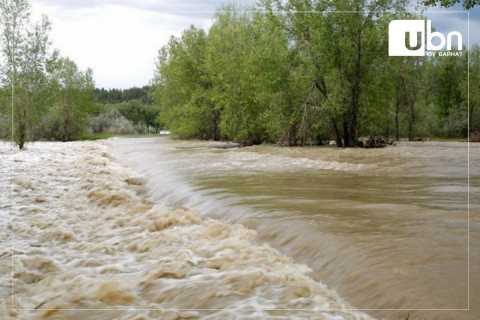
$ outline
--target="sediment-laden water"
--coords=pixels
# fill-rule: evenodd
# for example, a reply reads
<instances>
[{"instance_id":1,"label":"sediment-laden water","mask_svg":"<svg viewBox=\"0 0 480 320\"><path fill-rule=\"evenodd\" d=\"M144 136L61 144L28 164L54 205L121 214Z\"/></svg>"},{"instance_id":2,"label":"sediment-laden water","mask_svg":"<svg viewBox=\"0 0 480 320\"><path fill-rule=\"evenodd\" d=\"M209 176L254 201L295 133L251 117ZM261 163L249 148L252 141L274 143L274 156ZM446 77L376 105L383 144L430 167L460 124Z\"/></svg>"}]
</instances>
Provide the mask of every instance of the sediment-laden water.
<instances>
[{"instance_id":1,"label":"sediment-laden water","mask_svg":"<svg viewBox=\"0 0 480 320\"><path fill-rule=\"evenodd\" d=\"M480 189L480 150L478 145L458 142L432 142L414 143L402 142L397 146L383 149L287 148L264 146L231 149L224 143L189 141L175 141L167 138L111 139L109 144L122 164L142 174L146 181L145 196L155 202L194 209L207 216L229 223L239 223L257 232L256 243L267 243L298 263L307 265L312 271L309 276L337 291L341 297L375 317L389 319L423 319L479 319L480 275L480 225L478 196ZM470 159L470 219L468 219L468 159ZM468 276L468 242L470 236L470 280ZM470 311L451 310L470 308Z\"/></svg>"},{"instance_id":2,"label":"sediment-laden water","mask_svg":"<svg viewBox=\"0 0 480 320\"><path fill-rule=\"evenodd\" d=\"M361 170L363 165L302 160L292 167L287 156L278 156L275 170L269 163L263 168L252 168L254 175L241 171L235 161L230 161L235 183L226 192L223 185L215 186L215 179L227 178L225 162L217 164L205 158L199 158L198 172L202 172L213 180L189 180L184 176L197 171L196 164L186 162L196 159L198 150L177 148L191 145L162 140L113 140L118 155L128 151L130 156L121 158L133 166L144 161L143 176L118 164L109 147L99 142L52 143L44 142L29 144L25 151L12 151L6 143L0 146L0 201L0 319L7 319L241 319L372 319L369 315L357 310L334 290L312 278L309 267L282 254L263 240L276 239L283 243L286 254L292 240L288 239L299 227L284 225L284 231L274 224L286 221L282 214L269 214L270 232L261 229L263 209L255 216L258 209L246 203L239 207L234 203L239 201L267 203L271 195L249 187L243 179L268 183L262 175L275 176L292 168L302 170ZM179 207L180 204L198 206L203 200L212 213L217 212L222 221ZM329 255L332 250L340 250L339 243L311 243L311 253ZM230 193L236 193L231 209L251 208L245 214L245 219L225 217L229 213ZM271 157L254 151L248 153L240 151L241 162ZM293 192L283 200L297 208L296 199ZM233 222L242 221L264 233L259 238L254 230ZM300 215L287 218L302 226L305 220ZM234 188L239 188L250 194L245 196ZM226 156L232 151L218 151ZM285 238L273 234L281 232ZM219 169L218 175L209 175ZM345 268L339 264L339 273ZM268 241L277 246L278 241Z\"/></svg>"}]
</instances>

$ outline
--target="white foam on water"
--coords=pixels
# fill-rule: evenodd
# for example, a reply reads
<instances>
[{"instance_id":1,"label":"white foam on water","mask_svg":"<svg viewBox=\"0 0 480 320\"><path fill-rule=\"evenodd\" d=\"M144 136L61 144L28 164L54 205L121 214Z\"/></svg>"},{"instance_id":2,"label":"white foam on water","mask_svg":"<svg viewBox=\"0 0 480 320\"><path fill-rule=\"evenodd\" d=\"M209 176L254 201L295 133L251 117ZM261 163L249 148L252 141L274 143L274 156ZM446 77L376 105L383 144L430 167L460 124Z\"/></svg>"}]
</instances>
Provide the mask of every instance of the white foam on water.
<instances>
[{"instance_id":1,"label":"white foam on water","mask_svg":"<svg viewBox=\"0 0 480 320\"><path fill-rule=\"evenodd\" d=\"M2 208L0 215L0 319L176 319L183 318L224 319L264 319L275 316L297 319L372 319L366 314L356 310L333 290L309 277L309 267L295 263L267 245L254 244L257 233L240 225L234 225L203 217L199 213L185 209L176 209L147 201L142 195L143 181L140 176L116 163L108 147L98 142L53 143L40 142L27 145L27 151L0 152L0 170L4 179L0 180L2 190L13 190L13 204L9 200L10 192L1 192ZM297 158L298 166L323 165ZM244 163L253 155L246 154L239 162ZM286 166L285 159L275 159L280 166Z\"/></svg>"}]
</instances>

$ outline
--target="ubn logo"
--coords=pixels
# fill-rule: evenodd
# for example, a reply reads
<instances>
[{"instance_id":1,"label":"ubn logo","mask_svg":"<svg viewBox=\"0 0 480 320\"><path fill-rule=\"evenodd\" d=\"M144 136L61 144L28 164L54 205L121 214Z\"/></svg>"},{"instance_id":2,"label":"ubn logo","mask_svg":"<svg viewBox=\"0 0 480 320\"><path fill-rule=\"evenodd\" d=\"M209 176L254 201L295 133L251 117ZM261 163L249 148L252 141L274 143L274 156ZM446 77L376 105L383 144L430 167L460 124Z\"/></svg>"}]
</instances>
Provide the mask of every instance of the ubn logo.
<instances>
[{"instance_id":1,"label":"ubn logo","mask_svg":"<svg viewBox=\"0 0 480 320\"><path fill-rule=\"evenodd\" d=\"M446 38L441 32L432 32L431 25L431 20L392 20L389 25L389 56L425 56L426 50L430 50L435 51L443 49L446 42L447 50L451 50L452 46L452 37L456 35L457 41L457 47L460 51L462 47L462 35L456 31L449 32ZM441 42L435 46L432 42L434 38L438 38Z\"/></svg>"}]
</instances>

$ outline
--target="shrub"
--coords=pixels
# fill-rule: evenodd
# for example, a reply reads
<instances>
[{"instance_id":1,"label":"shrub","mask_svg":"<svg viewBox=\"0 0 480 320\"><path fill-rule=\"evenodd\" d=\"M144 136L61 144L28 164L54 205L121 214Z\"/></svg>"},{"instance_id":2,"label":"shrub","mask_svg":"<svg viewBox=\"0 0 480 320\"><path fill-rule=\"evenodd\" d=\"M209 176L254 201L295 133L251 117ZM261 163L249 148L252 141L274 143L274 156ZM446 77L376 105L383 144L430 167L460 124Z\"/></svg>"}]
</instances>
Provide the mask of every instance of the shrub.
<instances>
[{"instance_id":1,"label":"shrub","mask_svg":"<svg viewBox=\"0 0 480 320\"><path fill-rule=\"evenodd\" d=\"M126 119L119 111L115 110L110 110L105 113L99 115L93 118L90 122L90 126L92 133L105 133L124 134L137 133L131 122Z\"/></svg>"}]
</instances>

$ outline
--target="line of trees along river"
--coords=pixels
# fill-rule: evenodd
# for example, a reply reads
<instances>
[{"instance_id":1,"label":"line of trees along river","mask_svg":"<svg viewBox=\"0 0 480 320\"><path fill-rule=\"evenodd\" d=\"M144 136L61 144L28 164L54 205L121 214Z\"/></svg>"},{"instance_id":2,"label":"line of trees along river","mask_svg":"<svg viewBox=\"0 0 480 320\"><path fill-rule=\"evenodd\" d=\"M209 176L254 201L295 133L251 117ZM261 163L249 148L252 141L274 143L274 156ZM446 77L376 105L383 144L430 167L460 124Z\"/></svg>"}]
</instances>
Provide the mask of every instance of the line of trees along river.
<instances>
[{"instance_id":1,"label":"line of trees along river","mask_svg":"<svg viewBox=\"0 0 480 320\"><path fill-rule=\"evenodd\" d=\"M160 125L156 121L158 109L148 95L149 87L115 90L95 89L92 70L81 71L72 59L62 56L58 50L52 50L52 43L49 38L51 24L47 16L43 16L39 22L32 21L30 6L27 0L2 0L0 6L0 139L13 139L21 149L27 141L44 140L56 140L65 141L81 139L92 133L144 133L158 130Z\"/></svg>"},{"instance_id":2,"label":"line of trees along river","mask_svg":"<svg viewBox=\"0 0 480 320\"><path fill-rule=\"evenodd\" d=\"M212 139L230 139L248 143L279 142L290 145L319 144L332 139L340 146L355 146L359 137L377 134L395 138L406 137L412 140L428 136L467 137L468 120L474 130L480 128L477 109L479 102L479 47L475 44L470 53L470 120L468 116L467 53L464 47L460 57L388 57L388 24L393 19L420 19L424 17L402 12L409 2L387 1L332 1L264 0L258 8L240 9L232 5L224 6L216 12L213 26L207 31L193 27L186 29L180 37L171 37L170 41L159 53L153 95L161 107L160 119L173 133L181 136ZM400 13L385 14L380 12L393 10Z\"/></svg>"},{"instance_id":3,"label":"line of trees along river","mask_svg":"<svg viewBox=\"0 0 480 320\"><path fill-rule=\"evenodd\" d=\"M56 50L50 50L51 42L49 38L51 27L49 19L44 15L38 23L31 20L30 5L26 0L2 0L0 4L0 45L1 53L0 60L1 82L3 86L0 91L1 120L0 133L3 138L13 138L22 149L26 141L37 140L48 136L52 138L65 141L77 138L84 126L93 105L93 70L80 71L73 60L63 56Z\"/></svg>"},{"instance_id":4,"label":"line of trees along river","mask_svg":"<svg viewBox=\"0 0 480 320\"><path fill-rule=\"evenodd\" d=\"M92 70L80 71L74 61L51 49L49 19L44 16L38 23L31 22L29 3L25 0L2 0L0 4L0 75L0 138L9 139L13 136L20 148L27 142L41 139L72 140L79 139L86 133L106 132L115 133L136 133L155 132L163 127L184 138L227 139L249 144L280 142L287 145L321 144L332 139L340 146L355 146L360 136L382 135L394 138L407 137L411 140L427 137L467 137L469 122L473 139L480 138L480 119L478 112L480 101L480 47L474 44L469 53L464 47L460 56L410 57L388 57L388 23L393 19L411 19L424 18L405 12L409 1L335 1L263 0L256 7L244 8L227 5L217 9L212 26L208 31L191 26L179 37L174 37L159 51L154 78L149 86L124 90L95 89ZM470 105L468 101L468 55L470 55ZM400 13L381 13L387 11Z\"/></svg>"}]
</instances>

